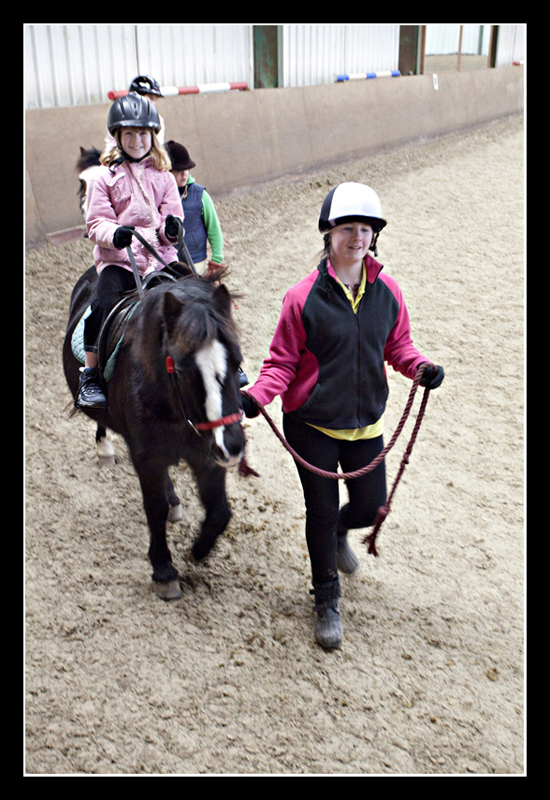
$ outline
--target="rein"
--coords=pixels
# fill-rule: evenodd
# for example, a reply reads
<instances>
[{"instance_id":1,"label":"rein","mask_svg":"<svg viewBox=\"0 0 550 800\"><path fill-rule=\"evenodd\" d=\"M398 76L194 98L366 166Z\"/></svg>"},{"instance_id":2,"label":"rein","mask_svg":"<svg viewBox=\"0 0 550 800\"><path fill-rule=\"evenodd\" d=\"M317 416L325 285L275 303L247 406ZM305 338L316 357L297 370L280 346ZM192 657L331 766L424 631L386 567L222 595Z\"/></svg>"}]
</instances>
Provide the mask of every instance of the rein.
<instances>
[{"instance_id":1,"label":"rein","mask_svg":"<svg viewBox=\"0 0 550 800\"><path fill-rule=\"evenodd\" d=\"M283 445L296 461L308 470L322 477L331 479L348 480L363 476L376 468L390 451L401 433L410 413L417 390L424 372L429 364L422 364L418 369L414 379L404 411L393 435L380 454L367 465L356 471L347 473L325 471L308 463L291 447L261 404L247 391L241 390L243 394L253 401ZM375 541L381 525L390 511L391 501L405 468L409 461L426 409L430 390L425 388L418 414L408 445L402 459L398 473L385 505L378 508L372 532L363 539L363 543L368 545L368 553L378 557Z\"/></svg>"},{"instance_id":2,"label":"rein","mask_svg":"<svg viewBox=\"0 0 550 800\"><path fill-rule=\"evenodd\" d=\"M178 244L178 258L186 262L196 276L197 272L184 239L184 229L180 220L176 217L175 219L178 230L177 238ZM132 234L142 245L145 249L149 252L165 267L169 266L160 256L152 245L139 233L134 228L128 227ZM126 251L130 261L139 296L143 297L144 288L139 273L131 247L127 245Z\"/></svg>"}]
</instances>

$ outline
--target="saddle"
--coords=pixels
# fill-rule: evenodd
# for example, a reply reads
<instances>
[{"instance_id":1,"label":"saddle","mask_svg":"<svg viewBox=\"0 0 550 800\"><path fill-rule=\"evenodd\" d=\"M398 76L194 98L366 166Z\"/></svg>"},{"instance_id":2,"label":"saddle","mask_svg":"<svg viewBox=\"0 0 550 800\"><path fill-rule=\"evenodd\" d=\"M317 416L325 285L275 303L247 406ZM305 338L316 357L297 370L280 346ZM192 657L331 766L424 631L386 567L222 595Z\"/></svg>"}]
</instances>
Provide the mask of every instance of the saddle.
<instances>
[{"instance_id":1,"label":"saddle","mask_svg":"<svg viewBox=\"0 0 550 800\"><path fill-rule=\"evenodd\" d=\"M106 319L101 329L98 339L98 368L104 380L108 381L112 376L118 351L122 343L127 324L140 300L136 291L123 297L114 307Z\"/></svg>"},{"instance_id":2,"label":"saddle","mask_svg":"<svg viewBox=\"0 0 550 800\"><path fill-rule=\"evenodd\" d=\"M134 312L141 299L137 290L133 290L125 294L122 298L113 308L103 324L98 339L98 368L104 381L109 381L113 375L117 354L122 344L125 330L129 320ZM91 310L91 306L88 306L74 330L71 343L73 354L80 363L84 364L84 329L85 321ZM143 289L147 289L159 282L166 280L175 281L184 275L178 270L164 271L152 273L143 281Z\"/></svg>"},{"instance_id":3,"label":"saddle","mask_svg":"<svg viewBox=\"0 0 550 800\"><path fill-rule=\"evenodd\" d=\"M98 340L98 367L104 380L108 381L112 376L117 354L122 342L126 325L140 299L133 291L132 296L126 296L114 307L102 326ZM71 341L73 355L81 364L85 364L84 337L84 330L85 322L91 311L91 306L88 306L74 329Z\"/></svg>"}]
</instances>

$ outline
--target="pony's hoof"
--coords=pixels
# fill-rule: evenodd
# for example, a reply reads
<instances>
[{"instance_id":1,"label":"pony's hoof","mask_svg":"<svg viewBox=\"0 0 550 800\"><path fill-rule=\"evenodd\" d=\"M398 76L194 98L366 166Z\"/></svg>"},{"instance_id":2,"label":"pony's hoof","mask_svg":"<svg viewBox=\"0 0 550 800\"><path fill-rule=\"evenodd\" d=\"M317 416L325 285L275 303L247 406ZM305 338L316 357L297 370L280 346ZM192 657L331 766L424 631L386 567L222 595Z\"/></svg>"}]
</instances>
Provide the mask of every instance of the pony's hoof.
<instances>
[{"instance_id":1,"label":"pony's hoof","mask_svg":"<svg viewBox=\"0 0 550 800\"><path fill-rule=\"evenodd\" d=\"M209 554L212 548L211 546L206 546L199 544L195 543L192 548L190 552L189 556L191 563L198 564L204 560Z\"/></svg>"},{"instance_id":2,"label":"pony's hoof","mask_svg":"<svg viewBox=\"0 0 550 800\"><path fill-rule=\"evenodd\" d=\"M182 596L181 588L178 580L175 579L166 583L154 582L154 588L155 592L160 599L167 601L178 599Z\"/></svg>"},{"instance_id":3,"label":"pony's hoof","mask_svg":"<svg viewBox=\"0 0 550 800\"><path fill-rule=\"evenodd\" d=\"M172 523L178 522L182 520L183 516L182 509L180 504L174 506L170 506L169 508L167 520Z\"/></svg>"}]
</instances>

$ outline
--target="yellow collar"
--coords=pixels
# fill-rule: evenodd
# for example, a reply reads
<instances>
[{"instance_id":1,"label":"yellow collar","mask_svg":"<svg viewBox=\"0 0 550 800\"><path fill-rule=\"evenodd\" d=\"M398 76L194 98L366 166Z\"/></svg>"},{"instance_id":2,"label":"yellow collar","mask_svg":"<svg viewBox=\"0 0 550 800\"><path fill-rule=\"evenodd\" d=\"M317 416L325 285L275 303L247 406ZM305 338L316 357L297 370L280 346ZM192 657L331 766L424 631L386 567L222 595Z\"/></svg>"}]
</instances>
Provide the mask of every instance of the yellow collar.
<instances>
[{"instance_id":1,"label":"yellow collar","mask_svg":"<svg viewBox=\"0 0 550 800\"><path fill-rule=\"evenodd\" d=\"M366 285L366 271L364 261L363 263L362 274L362 278L355 298L354 299L353 294L347 286L337 277L337 280L342 287L353 309L354 313L356 313L361 299L365 291Z\"/></svg>"}]
</instances>

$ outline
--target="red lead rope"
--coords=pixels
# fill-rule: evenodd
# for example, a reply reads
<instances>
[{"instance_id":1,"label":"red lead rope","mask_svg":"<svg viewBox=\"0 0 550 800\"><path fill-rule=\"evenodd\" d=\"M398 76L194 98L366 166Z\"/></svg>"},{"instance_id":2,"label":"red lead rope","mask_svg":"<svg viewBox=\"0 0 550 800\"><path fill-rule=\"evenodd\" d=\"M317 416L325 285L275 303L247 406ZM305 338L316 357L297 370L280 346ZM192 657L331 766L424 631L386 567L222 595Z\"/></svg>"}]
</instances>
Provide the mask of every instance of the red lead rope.
<instances>
[{"instance_id":1,"label":"red lead rope","mask_svg":"<svg viewBox=\"0 0 550 800\"><path fill-rule=\"evenodd\" d=\"M260 403L249 392L241 391L255 403L276 435L296 461L310 471L321 476L333 479L348 480L364 475L373 470L385 457L394 445L402 430L409 415L417 389L427 364L423 364L418 369L414 379L404 411L397 427L388 444L372 462L364 467L354 472L346 473L335 473L322 470L308 463L290 446ZM378 555L375 543L376 537L382 523L390 511L390 504L405 467L409 462L410 456L425 412L430 390L425 388L416 422L407 448L403 456L397 476L385 505L379 507L372 532L363 539L363 543L369 545L368 550L369 554Z\"/></svg>"}]
</instances>

